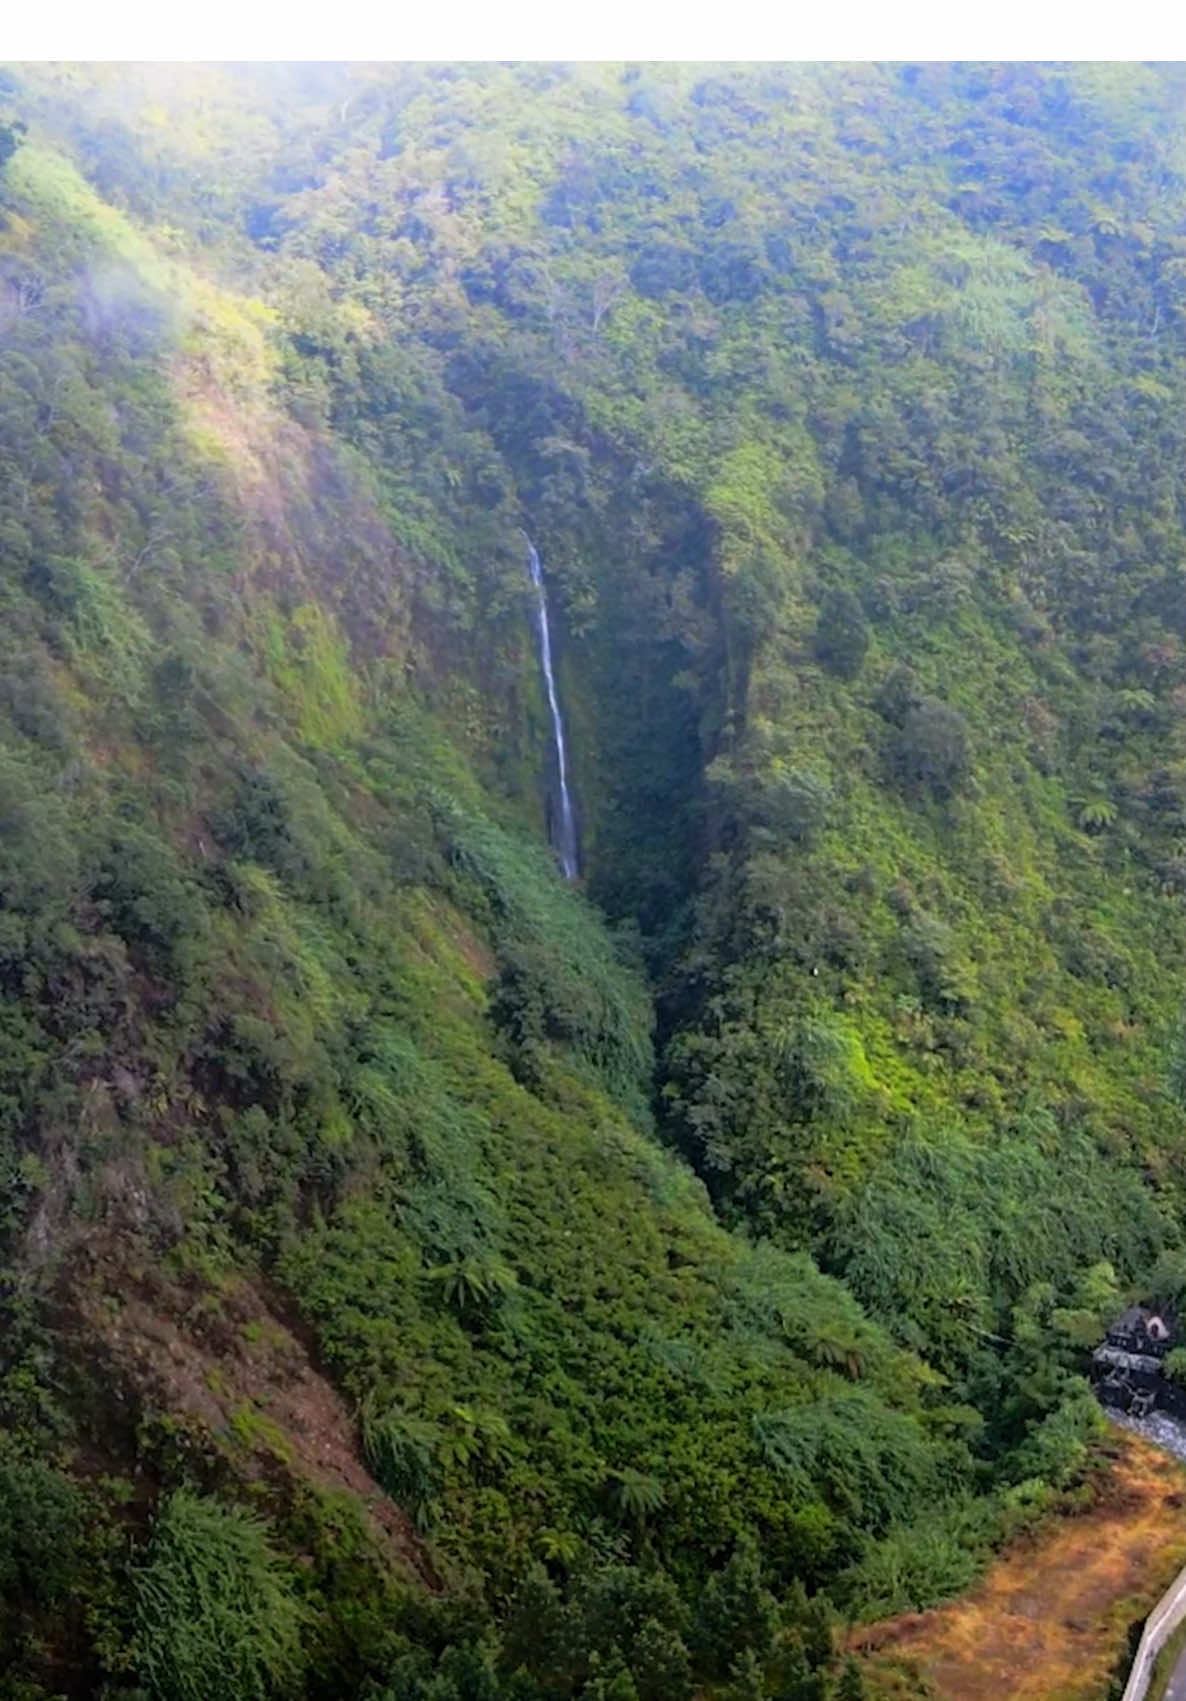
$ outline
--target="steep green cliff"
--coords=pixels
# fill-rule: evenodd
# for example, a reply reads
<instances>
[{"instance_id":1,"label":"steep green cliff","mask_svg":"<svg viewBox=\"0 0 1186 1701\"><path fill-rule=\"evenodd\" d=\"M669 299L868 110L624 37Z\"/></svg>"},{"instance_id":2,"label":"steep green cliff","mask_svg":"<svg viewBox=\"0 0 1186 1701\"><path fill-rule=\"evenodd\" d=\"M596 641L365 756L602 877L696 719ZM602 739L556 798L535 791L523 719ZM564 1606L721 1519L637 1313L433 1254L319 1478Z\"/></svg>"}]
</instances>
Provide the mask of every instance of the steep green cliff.
<instances>
[{"instance_id":1,"label":"steep green cliff","mask_svg":"<svg viewBox=\"0 0 1186 1701\"><path fill-rule=\"evenodd\" d=\"M686 1701L694 1691L798 1701L862 1692L833 1650L835 1620L923 1606L966 1587L992 1546L1088 1482L1096 1411L1081 1377L1093 1331L1125 1294L1183 1281L1182 896L1186 891L1186 353L1180 72L1139 67L530 67L12 68L0 91L0 1696L367 1697L371 1701ZM566 885L547 850L552 730L540 683L524 532L546 569L582 827L583 880Z\"/></svg>"}]
</instances>

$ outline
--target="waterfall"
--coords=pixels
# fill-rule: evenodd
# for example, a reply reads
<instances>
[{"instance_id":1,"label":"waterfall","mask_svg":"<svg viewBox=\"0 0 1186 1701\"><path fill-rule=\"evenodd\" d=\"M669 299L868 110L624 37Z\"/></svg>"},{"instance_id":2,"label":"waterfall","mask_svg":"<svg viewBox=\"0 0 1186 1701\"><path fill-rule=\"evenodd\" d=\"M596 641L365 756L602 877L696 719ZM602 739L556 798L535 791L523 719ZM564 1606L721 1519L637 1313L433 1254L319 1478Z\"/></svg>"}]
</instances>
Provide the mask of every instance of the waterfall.
<instances>
[{"instance_id":1,"label":"waterfall","mask_svg":"<svg viewBox=\"0 0 1186 1701\"><path fill-rule=\"evenodd\" d=\"M550 824L552 842L566 880L575 880L579 871L577 827L569 784L569 759L554 673L547 596L537 549L528 537L528 566L537 601L537 626L540 656L551 720L559 786L559 805L558 820L554 816Z\"/></svg>"}]
</instances>

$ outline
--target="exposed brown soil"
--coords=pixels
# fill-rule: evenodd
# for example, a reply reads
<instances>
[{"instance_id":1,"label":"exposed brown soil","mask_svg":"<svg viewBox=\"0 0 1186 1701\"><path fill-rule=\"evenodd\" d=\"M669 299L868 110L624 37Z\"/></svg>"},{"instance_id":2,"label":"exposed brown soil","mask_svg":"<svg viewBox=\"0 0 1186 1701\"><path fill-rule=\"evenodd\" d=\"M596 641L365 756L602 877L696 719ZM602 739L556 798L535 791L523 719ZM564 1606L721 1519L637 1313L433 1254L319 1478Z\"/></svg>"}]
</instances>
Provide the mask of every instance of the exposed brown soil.
<instances>
[{"instance_id":1,"label":"exposed brown soil","mask_svg":"<svg viewBox=\"0 0 1186 1701\"><path fill-rule=\"evenodd\" d=\"M869 1657L870 1669L889 1679L896 1667L913 1668L941 1701L1103 1701L1112 1671L1124 1655L1130 1626L1144 1617L1186 1561L1186 1471L1157 1448L1125 1434L1112 1447L1115 1456L1090 1510L1071 1517L1060 1517L1015 1544L994 1564L980 1586L950 1606L861 1628L851 1637L854 1651Z\"/></svg>"},{"instance_id":2,"label":"exposed brown soil","mask_svg":"<svg viewBox=\"0 0 1186 1701\"><path fill-rule=\"evenodd\" d=\"M74 1290L75 1317L100 1346L113 1374L155 1409L195 1420L248 1468L273 1475L278 1471L322 1489L348 1494L360 1504L378 1547L432 1590L441 1587L432 1562L408 1515L373 1481L360 1457L355 1428L344 1401L313 1365L307 1346L258 1287L242 1280L229 1290L194 1301L177 1289L154 1280L120 1278L114 1295L108 1269L107 1294Z\"/></svg>"}]
</instances>

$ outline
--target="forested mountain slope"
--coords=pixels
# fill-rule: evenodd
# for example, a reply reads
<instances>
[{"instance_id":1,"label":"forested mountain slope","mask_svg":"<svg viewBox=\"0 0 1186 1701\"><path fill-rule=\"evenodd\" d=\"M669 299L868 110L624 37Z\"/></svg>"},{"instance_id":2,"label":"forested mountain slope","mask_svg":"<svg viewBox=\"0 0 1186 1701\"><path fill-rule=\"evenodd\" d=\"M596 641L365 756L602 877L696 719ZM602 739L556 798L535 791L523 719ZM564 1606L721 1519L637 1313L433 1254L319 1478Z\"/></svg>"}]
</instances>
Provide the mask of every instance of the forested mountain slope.
<instances>
[{"instance_id":1,"label":"forested mountain slope","mask_svg":"<svg viewBox=\"0 0 1186 1701\"><path fill-rule=\"evenodd\" d=\"M11 67L0 82L0 1581L0 1695L638 1701L859 1696L863 1679L833 1653L833 1621L927 1604L964 1588L993 1546L1081 1483L1098 1420L1080 1373L1099 1324L1128 1293L1184 1290L1182 1009L1186 879L1186 176L1180 71L1141 67L528 67ZM528 536L544 560L579 802L583 878L567 885L546 845L555 781L526 562Z\"/></svg>"}]
</instances>

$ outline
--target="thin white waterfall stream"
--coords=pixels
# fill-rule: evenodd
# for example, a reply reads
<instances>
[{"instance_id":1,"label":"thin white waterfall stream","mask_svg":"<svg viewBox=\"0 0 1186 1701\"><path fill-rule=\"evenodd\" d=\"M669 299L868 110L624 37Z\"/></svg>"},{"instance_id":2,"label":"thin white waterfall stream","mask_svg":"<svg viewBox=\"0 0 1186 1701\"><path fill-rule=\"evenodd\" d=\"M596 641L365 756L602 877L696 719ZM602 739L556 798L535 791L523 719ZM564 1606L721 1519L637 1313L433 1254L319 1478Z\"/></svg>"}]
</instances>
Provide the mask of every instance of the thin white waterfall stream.
<instances>
[{"instance_id":1,"label":"thin white waterfall stream","mask_svg":"<svg viewBox=\"0 0 1186 1701\"><path fill-rule=\"evenodd\" d=\"M534 544L528 539L528 567L537 598L537 625L540 655L552 725L559 784L559 809L551 824L552 841L566 879L574 880L579 872L578 841L575 815L569 784L569 758L553 667L548 605L539 556Z\"/></svg>"}]
</instances>

